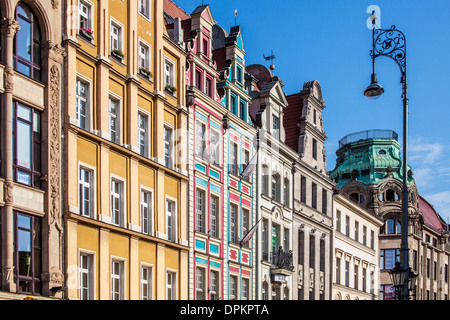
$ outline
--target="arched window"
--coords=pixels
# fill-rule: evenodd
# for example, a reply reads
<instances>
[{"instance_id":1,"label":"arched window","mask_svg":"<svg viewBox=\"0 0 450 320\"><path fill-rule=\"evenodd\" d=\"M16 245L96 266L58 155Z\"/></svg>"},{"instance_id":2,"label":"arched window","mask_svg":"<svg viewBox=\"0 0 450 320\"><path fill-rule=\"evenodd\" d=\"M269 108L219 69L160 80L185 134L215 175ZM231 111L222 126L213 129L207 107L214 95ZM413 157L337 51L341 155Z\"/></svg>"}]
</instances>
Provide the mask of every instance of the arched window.
<instances>
[{"instance_id":1,"label":"arched window","mask_svg":"<svg viewBox=\"0 0 450 320\"><path fill-rule=\"evenodd\" d=\"M14 69L21 73L34 79L40 81L41 75L41 37L38 22L35 16L28 6L22 3L19 3L16 9L16 20L19 22L20 30L16 33L14 41Z\"/></svg>"}]
</instances>

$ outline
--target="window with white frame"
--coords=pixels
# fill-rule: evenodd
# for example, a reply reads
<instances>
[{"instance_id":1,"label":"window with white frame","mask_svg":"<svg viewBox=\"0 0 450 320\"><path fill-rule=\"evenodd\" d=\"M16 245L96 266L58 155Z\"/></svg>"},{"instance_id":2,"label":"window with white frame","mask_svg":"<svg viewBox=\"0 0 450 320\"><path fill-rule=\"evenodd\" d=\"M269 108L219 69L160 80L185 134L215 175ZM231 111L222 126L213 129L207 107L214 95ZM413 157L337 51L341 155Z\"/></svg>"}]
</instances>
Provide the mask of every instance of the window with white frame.
<instances>
[{"instance_id":1,"label":"window with white frame","mask_svg":"<svg viewBox=\"0 0 450 320\"><path fill-rule=\"evenodd\" d=\"M152 197L151 192L143 189L141 189L140 201L141 217L141 229L144 234L148 234L151 235L153 234L153 230L152 207Z\"/></svg>"},{"instance_id":2,"label":"window with white frame","mask_svg":"<svg viewBox=\"0 0 450 320\"><path fill-rule=\"evenodd\" d=\"M230 275L229 288L229 299L232 300L237 300L238 296L237 295L237 281L238 281L236 276L232 275Z\"/></svg>"},{"instance_id":3,"label":"window with white frame","mask_svg":"<svg viewBox=\"0 0 450 320\"><path fill-rule=\"evenodd\" d=\"M210 161L214 164L219 165L220 163L220 144L221 146L220 139L220 133L215 130L211 130L210 133Z\"/></svg>"},{"instance_id":4,"label":"window with white frame","mask_svg":"<svg viewBox=\"0 0 450 320\"><path fill-rule=\"evenodd\" d=\"M149 115L143 112L138 111L138 142L139 154L147 158L150 154L150 128Z\"/></svg>"},{"instance_id":5,"label":"window with white frame","mask_svg":"<svg viewBox=\"0 0 450 320\"><path fill-rule=\"evenodd\" d=\"M80 0L79 3L79 12L78 10L79 16L79 29L92 30L93 25L92 20L92 7L91 3L86 1Z\"/></svg>"},{"instance_id":6,"label":"window with white frame","mask_svg":"<svg viewBox=\"0 0 450 320\"><path fill-rule=\"evenodd\" d=\"M94 295L94 255L90 253L80 252L79 259L79 300L91 300L95 298Z\"/></svg>"},{"instance_id":7,"label":"window with white frame","mask_svg":"<svg viewBox=\"0 0 450 320\"><path fill-rule=\"evenodd\" d=\"M170 85L171 86L175 85L174 84L174 63L171 61L167 59L165 59L164 70L164 83L165 87Z\"/></svg>"},{"instance_id":8,"label":"window with white frame","mask_svg":"<svg viewBox=\"0 0 450 320\"><path fill-rule=\"evenodd\" d=\"M216 195L211 195L210 198L210 232L211 236L218 237L219 237L219 224L218 226L219 218L219 197L215 196Z\"/></svg>"},{"instance_id":9,"label":"window with white frame","mask_svg":"<svg viewBox=\"0 0 450 320\"><path fill-rule=\"evenodd\" d=\"M230 224L229 228L230 234L230 241L233 243L238 243L237 234L237 224L238 206L234 204L231 204L230 207Z\"/></svg>"},{"instance_id":10,"label":"window with white frame","mask_svg":"<svg viewBox=\"0 0 450 320\"><path fill-rule=\"evenodd\" d=\"M273 127L272 135L276 138L278 139L280 136L280 122L278 117L274 115L273 116Z\"/></svg>"},{"instance_id":11,"label":"window with white frame","mask_svg":"<svg viewBox=\"0 0 450 320\"><path fill-rule=\"evenodd\" d=\"M205 208L206 206L205 191L204 191L200 189L196 189L196 231L204 233L205 231Z\"/></svg>"},{"instance_id":12,"label":"window with white frame","mask_svg":"<svg viewBox=\"0 0 450 320\"><path fill-rule=\"evenodd\" d=\"M77 79L76 84L76 118L78 122L79 127L86 130L90 130L90 95L89 90L90 86L89 82L79 79Z\"/></svg>"},{"instance_id":13,"label":"window with white frame","mask_svg":"<svg viewBox=\"0 0 450 320\"><path fill-rule=\"evenodd\" d=\"M198 120L196 120L196 138L195 142L196 156L200 157L204 160L206 153L206 141L205 137L206 131L206 124Z\"/></svg>"},{"instance_id":14,"label":"window with white frame","mask_svg":"<svg viewBox=\"0 0 450 320\"><path fill-rule=\"evenodd\" d=\"M210 272L209 285L209 299L212 300L216 300L218 299L219 291L219 272L214 270L211 270Z\"/></svg>"},{"instance_id":15,"label":"window with white frame","mask_svg":"<svg viewBox=\"0 0 450 320\"><path fill-rule=\"evenodd\" d=\"M241 284L242 287L241 292L241 299L244 300L248 300L249 298L249 279L243 278L242 277Z\"/></svg>"},{"instance_id":16,"label":"window with white frame","mask_svg":"<svg viewBox=\"0 0 450 320\"><path fill-rule=\"evenodd\" d=\"M124 287L125 281L124 280L125 275L124 270L125 264L123 260L113 259L112 258L111 267L111 300L123 300L124 298Z\"/></svg>"},{"instance_id":17,"label":"window with white frame","mask_svg":"<svg viewBox=\"0 0 450 320\"><path fill-rule=\"evenodd\" d=\"M150 68L151 70L150 63L150 45L147 44L140 40L139 45L139 67L141 71L141 67L142 68L146 75L150 77Z\"/></svg>"},{"instance_id":18,"label":"window with white frame","mask_svg":"<svg viewBox=\"0 0 450 320\"><path fill-rule=\"evenodd\" d=\"M123 226L123 207L124 209L123 200L123 182L112 178L111 183L111 223L118 226Z\"/></svg>"},{"instance_id":19,"label":"window with white frame","mask_svg":"<svg viewBox=\"0 0 450 320\"><path fill-rule=\"evenodd\" d=\"M120 109L120 100L112 97L110 97L109 100L109 128L110 138L111 142L118 143L120 143L120 117L121 114Z\"/></svg>"},{"instance_id":20,"label":"window with white frame","mask_svg":"<svg viewBox=\"0 0 450 320\"><path fill-rule=\"evenodd\" d=\"M152 298L152 287L153 271L151 266L145 265L141 265L140 284L140 299L143 300L151 300Z\"/></svg>"},{"instance_id":21,"label":"window with white frame","mask_svg":"<svg viewBox=\"0 0 450 320\"><path fill-rule=\"evenodd\" d=\"M206 299L205 292L205 270L204 268L196 267L196 275L195 279L196 283L196 300L204 300Z\"/></svg>"},{"instance_id":22,"label":"window with white frame","mask_svg":"<svg viewBox=\"0 0 450 320\"><path fill-rule=\"evenodd\" d=\"M139 0L139 13L145 16L146 18L150 18L150 0Z\"/></svg>"},{"instance_id":23,"label":"window with white frame","mask_svg":"<svg viewBox=\"0 0 450 320\"><path fill-rule=\"evenodd\" d=\"M83 216L92 218L93 211L94 207L94 203L93 199L94 195L94 190L93 171L84 167L80 167L79 172L79 213Z\"/></svg>"},{"instance_id":24,"label":"window with white frame","mask_svg":"<svg viewBox=\"0 0 450 320\"><path fill-rule=\"evenodd\" d=\"M122 25L112 18L111 17L110 28L110 48L112 55L120 60L123 58L123 29Z\"/></svg>"},{"instance_id":25,"label":"window with white frame","mask_svg":"<svg viewBox=\"0 0 450 320\"><path fill-rule=\"evenodd\" d=\"M242 212L242 218L241 216L242 221L241 230L242 230L241 239L246 235L249 230L250 226L250 220L249 222L250 216L250 214L248 209L244 209L243 207ZM249 247L249 243L248 241L245 245L245 247Z\"/></svg>"},{"instance_id":26,"label":"window with white frame","mask_svg":"<svg viewBox=\"0 0 450 320\"><path fill-rule=\"evenodd\" d=\"M176 227L176 205L174 201L167 199L166 202L166 228L167 240L171 241L175 241L176 239L177 232Z\"/></svg>"},{"instance_id":27,"label":"window with white frame","mask_svg":"<svg viewBox=\"0 0 450 320\"><path fill-rule=\"evenodd\" d=\"M164 130L164 150L165 162L165 166L169 168L173 168L173 129L165 125Z\"/></svg>"},{"instance_id":28,"label":"window with white frame","mask_svg":"<svg viewBox=\"0 0 450 320\"><path fill-rule=\"evenodd\" d=\"M176 283L176 272L171 271L167 271L166 274L166 300L175 300L176 298L176 288L177 290Z\"/></svg>"},{"instance_id":29,"label":"window with white frame","mask_svg":"<svg viewBox=\"0 0 450 320\"><path fill-rule=\"evenodd\" d=\"M230 155L229 172L233 173L233 174L237 175L238 161L238 145L235 143L231 143L230 151Z\"/></svg>"}]
</instances>

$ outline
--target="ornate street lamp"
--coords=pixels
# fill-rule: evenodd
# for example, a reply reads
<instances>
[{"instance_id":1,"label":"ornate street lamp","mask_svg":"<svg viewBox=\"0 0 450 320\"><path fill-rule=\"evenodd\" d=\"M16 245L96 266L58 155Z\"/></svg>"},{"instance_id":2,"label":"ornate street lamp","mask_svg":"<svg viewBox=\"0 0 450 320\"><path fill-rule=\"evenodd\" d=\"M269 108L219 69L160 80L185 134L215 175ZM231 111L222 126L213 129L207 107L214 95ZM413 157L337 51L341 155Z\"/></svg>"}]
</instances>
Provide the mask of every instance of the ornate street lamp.
<instances>
[{"instance_id":1,"label":"ornate street lamp","mask_svg":"<svg viewBox=\"0 0 450 320\"><path fill-rule=\"evenodd\" d=\"M408 116L407 82L406 71L406 40L404 34L393 26L389 29L382 29L376 28L375 22L377 18L374 11L372 11L372 30L373 40L371 53L372 61L372 70L371 83L364 92L364 95L370 99L377 99L385 91L377 81L375 70L375 59L380 56L385 56L394 60L400 68L401 74L403 109L403 182L402 199L401 250L401 269L394 269L393 274L393 280L402 281L397 283L402 293L398 296L404 299L409 299L409 291L408 287L410 274L409 261L408 234L408 192L407 179L408 175L407 168Z\"/></svg>"},{"instance_id":2,"label":"ornate street lamp","mask_svg":"<svg viewBox=\"0 0 450 320\"><path fill-rule=\"evenodd\" d=\"M397 300L403 300L404 288L409 271L409 269L403 268L398 261L397 263L396 261L395 267L392 269L388 271L391 278L393 289L394 287L394 299Z\"/></svg>"}]
</instances>

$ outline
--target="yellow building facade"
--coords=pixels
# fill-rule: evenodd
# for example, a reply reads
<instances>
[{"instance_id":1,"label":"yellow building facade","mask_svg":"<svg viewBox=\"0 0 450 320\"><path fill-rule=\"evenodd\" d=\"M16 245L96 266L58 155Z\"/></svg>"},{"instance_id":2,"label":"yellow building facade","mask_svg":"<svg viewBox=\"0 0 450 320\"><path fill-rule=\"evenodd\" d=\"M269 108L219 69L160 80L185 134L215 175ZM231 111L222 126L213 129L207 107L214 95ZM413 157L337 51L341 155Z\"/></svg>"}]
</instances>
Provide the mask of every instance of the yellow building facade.
<instances>
[{"instance_id":1,"label":"yellow building facade","mask_svg":"<svg viewBox=\"0 0 450 320\"><path fill-rule=\"evenodd\" d=\"M67 293L68 299L186 299L188 292L187 272L188 268L187 201L186 138L187 112L185 106L185 52L167 36L164 26L162 1L111 0L107 1L68 0L65 9L65 31L63 45L66 50L64 94L64 191L65 250Z\"/></svg>"}]
</instances>

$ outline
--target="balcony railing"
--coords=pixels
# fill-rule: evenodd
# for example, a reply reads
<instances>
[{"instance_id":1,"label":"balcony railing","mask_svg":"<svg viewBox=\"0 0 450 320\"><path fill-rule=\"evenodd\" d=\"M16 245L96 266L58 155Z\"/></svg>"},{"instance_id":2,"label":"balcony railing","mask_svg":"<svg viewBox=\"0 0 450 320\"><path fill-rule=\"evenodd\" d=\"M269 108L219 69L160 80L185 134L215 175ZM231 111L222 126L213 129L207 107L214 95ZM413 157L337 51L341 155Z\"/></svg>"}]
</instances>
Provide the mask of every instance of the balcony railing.
<instances>
[{"instance_id":1,"label":"balcony railing","mask_svg":"<svg viewBox=\"0 0 450 320\"><path fill-rule=\"evenodd\" d=\"M373 130L369 130L353 133L346 136L339 141L339 148L343 147L345 145L362 140L375 139L389 139L398 141L398 134L392 130L372 129Z\"/></svg>"}]
</instances>

